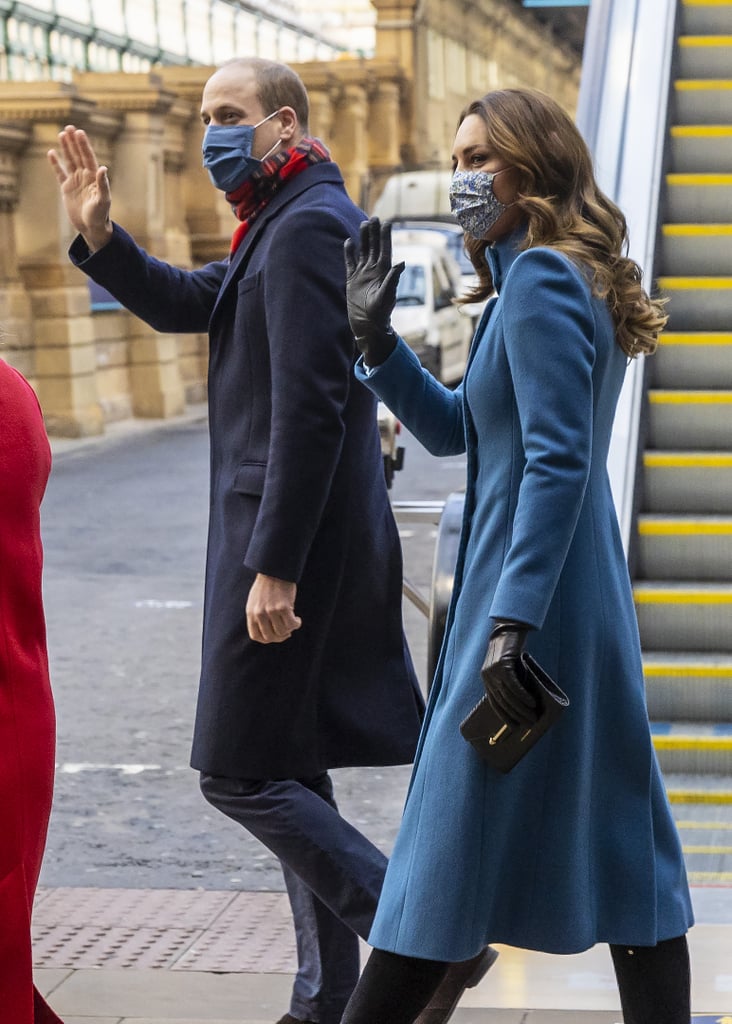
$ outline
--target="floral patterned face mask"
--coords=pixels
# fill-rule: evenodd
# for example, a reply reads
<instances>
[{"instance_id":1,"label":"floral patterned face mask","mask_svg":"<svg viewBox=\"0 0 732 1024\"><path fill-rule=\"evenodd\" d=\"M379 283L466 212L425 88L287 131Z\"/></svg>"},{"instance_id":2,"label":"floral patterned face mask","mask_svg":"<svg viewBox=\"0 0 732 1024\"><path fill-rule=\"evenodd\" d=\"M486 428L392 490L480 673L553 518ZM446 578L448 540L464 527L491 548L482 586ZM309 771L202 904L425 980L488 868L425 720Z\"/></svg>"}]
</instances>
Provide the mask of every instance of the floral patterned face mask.
<instances>
[{"instance_id":1,"label":"floral patterned face mask","mask_svg":"<svg viewBox=\"0 0 732 1024\"><path fill-rule=\"evenodd\" d=\"M494 177L501 171L491 173L484 171L465 171L455 170L449 186L449 197L451 210L464 231L477 239L483 239L510 205L501 203L496 197L493 188Z\"/></svg>"}]
</instances>

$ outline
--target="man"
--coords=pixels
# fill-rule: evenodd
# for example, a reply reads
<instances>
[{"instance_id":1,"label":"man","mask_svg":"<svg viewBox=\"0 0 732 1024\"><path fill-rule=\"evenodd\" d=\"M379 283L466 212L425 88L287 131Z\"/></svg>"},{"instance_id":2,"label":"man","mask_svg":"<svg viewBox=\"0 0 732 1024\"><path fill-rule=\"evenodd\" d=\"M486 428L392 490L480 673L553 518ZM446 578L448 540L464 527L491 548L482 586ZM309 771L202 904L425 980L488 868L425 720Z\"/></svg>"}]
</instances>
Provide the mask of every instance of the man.
<instances>
[{"instance_id":1,"label":"man","mask_svg":"<svg viewBox=\"0 0 732 1024\"><path fill-rule=\"evenodd\" d=\"M387 862L379 850L337 814L328 770L335 766L408 764L414 755L423 707L401 626L401 554L385 488L373 397L351 375L356 352L345 308L344 239L356 236L363 214L348 198L338 169L320 142L308 136L308 100L303 84L293 70L267 60L233 60L211 76L203 92L204 160L214 184L224 190L239 220L230 258L189 273L150 258L109 218L111 199L106 167L99 167L86 134L70 125L59 134L59 151L50 154L70 220L80 234L69 251L73 261L142 319L161 331L210 332L209 400L211 453L211 492L201 677L192 755L206 799L247 828L280 858L295 920L299 965L289 1013L281 1019L336 1024L358 976L358 935L367 936Z\"/></svg>"}]
</instances>

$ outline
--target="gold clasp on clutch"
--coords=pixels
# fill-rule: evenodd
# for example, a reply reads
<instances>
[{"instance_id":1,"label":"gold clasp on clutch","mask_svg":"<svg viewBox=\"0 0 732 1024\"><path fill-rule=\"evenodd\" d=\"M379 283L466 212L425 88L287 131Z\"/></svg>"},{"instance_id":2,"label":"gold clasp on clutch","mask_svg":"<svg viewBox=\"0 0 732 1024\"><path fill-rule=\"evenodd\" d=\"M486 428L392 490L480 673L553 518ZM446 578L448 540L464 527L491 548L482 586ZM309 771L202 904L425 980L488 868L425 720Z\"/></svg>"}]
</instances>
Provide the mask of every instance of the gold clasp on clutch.
<instances>
[{"instance_id":1,"label":"gold clasp on clutch","mask_svg":"<svg viewBox=\"0 0 732 1024\"><path fill-rule=\"evenodd\" d=\"M499 731L489 738L489 745L495 745L499 741L501 737L509 728L508 724L504 724Z\"/></svg>"}]
</instances>

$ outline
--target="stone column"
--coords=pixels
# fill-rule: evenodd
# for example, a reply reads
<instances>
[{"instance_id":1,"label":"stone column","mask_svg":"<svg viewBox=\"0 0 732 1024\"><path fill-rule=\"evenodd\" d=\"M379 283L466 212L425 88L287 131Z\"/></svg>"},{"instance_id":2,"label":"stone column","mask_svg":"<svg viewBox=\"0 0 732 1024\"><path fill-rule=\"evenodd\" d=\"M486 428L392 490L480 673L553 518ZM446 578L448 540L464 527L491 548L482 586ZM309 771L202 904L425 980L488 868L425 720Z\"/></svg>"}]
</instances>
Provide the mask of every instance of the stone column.
<instances>
[{"instance_id":1,"label":"stone column","mask_svg":"<svg viewBox=\"0 0 732 1024\"><path fill-rule=\"evenodd\" d=\"M94 104L80 98L74 88L61 82L5 83L0 101L0 122L19 121L31 128L29 142L20 159L15 227L18 269L29 298L33 317L33 379L50 433L78 437L103 431L103 416L96 389L94 333L90 313L89 291L85 277L69 263L66 252L73 233L66 217L46 154L56 144L59 127L69 123L82 124L90 118Z\"/></svg>"},{"instance_id":2,"label":"stone column","mask_svg":"<svg viewBox=\"0 0 732 1024\"><path fill-rule=\"evenodd\" d=\"M316 86L308 89L310 109L309 126L310 134L322 140L329 147L333 130L334 110L334 90L333 84Z\"/></svg>"},{"instance_id":3,"label":"stone column","mask_svg":"<svg viewBox=\"0 0 732 1024\"><path fill-rule=\"evenodd\" d=\"M369 211L382 190L384 183L389 176L402 170L406 158L404 139L409 130L412 120L408 86L400 69L391 62L372 61L370 67L370 80L368 118L368 157L370 172L370 187L368 201Z\"/></svg>"},{"instance_id":4,"label":"stone column","mask_svg":"<svg viewBox=\"0 0 732 1024\"><path fill-rule=\"evenodd\" d=\"M31 301L18 272L15 231L15 214L18 198L18 154L27 146L30 135L30 127L19 124L2 124L0 128L0 356L19 370L34 384L35 372L35 356L33 346Z\"/></svg>"},{"instance_id":5,"label":"stone column","mask_svg":"<svg viewBox=\"0 0 732 1024\"><path fill-rule=\"evenodd\" d=\"M207 193L217 200L217 194L202 166L200 142L202 132L199 114L200 97L196 96L195 104L179 97L167 114L164 148L164 164L165 248L167 260L177 266L191 268L194 264L192 240L189 222L189 204L197 194ZM207 388L208 338L206 334L178 334L176 338L179 366L186 402L200 402L206 400ZM217 238L218 245L211 250L213 259L219 259L227 253L229 245L228 238ZM226 229L231 230L235 222L231 210L226 204Z\"/></svg>"},{"instance_id":6,"label":"stone column","mask_svg":"<svg viewBox=\"0 0 732 1024\"><path fill-rule=\"evenodd\" d=\"M122 127L115 141L113 158L110 162L110 178L113 196L113 217L133 235L141 246L160 258L167 258L164 145L166 117L174 103L175 95L164 88L161 78L155 74L105 74L86 73L76 75L74 81L81 92L104 108L122 115ZM142 417L167 417L182 413L185 406L184 391L178 360L178 347L175 335L157 333L137 318L129 316L128 327L129 378L133 413Z\"/></svg>"},{"instance_id":7,"label":"stone column","mask_svg":"<svg viewBox=\"0 0 732 1024\"><path fill-rule=\"evenodd\" d=\"M410 78L414 78L414 49L415 21L418 11L422 9L429 0L370 0L377 13L376 34L376 58L396 61Z\"/></svg>"},{"instance_id":8,"label":"stone column","mask_svg":"<svg viewBox=\"0 0 732 1024\"><path fill-rule=\"evenodd\" d=\"M332 155L341 168L346 188L351 198L359 205L364 204L368 195L369 175L369 127L367 123L368 107L368 81L364 61L342 61L343 67L339 69L340 88L339 101L334 109L331 142Z\"/></svg>"},{"instance_id":9,"label":"stone column","mask_svg":"<svg viewBox=\"0 0 732 1024\"><path fill-rule=\"evenodd\" d=\"M185 208L185 219L190 240L191 257L195 266L226 257L236 222L223 194L214 188L202 164L201 146L203 131L199 116L202 91L207 80L216 69L212 67L191 67L169 66L158 70L166 87L190 106L191 118L182 131L181 145L182 167L181 197Z\"/></svg>"},{"instance_id":10,"label":"stone column","mask_svg":"<svg viewBox=\"0 0 732 1024\"><path fill-rule=\"evenodd\" d=\"M340 100L342 92L335 64L331 62L311 61L291 65L302 79L308 93L309 103L309 134L322 140L327 147L332 150L334 133L337 129L336 108Z\"/></svg>"}]
</instances>

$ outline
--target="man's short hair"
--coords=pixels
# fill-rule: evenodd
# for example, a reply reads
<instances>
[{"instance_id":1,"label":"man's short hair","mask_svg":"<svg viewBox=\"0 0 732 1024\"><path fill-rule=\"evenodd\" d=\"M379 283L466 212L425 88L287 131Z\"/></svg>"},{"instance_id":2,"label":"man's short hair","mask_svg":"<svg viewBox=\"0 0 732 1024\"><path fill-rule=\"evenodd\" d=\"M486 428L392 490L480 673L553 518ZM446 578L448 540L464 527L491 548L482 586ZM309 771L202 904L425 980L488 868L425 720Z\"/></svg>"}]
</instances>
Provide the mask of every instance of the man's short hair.
<instances>
[{"instance_id":1,"label":"man's short hair","mask_svg":"<svg viewBox=\"0 0 732 1024\"><path fill-rule=\"evenodd\" d=\"M271 114L283 106L291 107L296 113L300 127L305 134L309 131L309 102L306 89L299 75L288 66L284 64L257 57L229 59L223 66L238 65L253 72L257 86L257 95L265 115Z\"/></svg>"}]
</instances>

